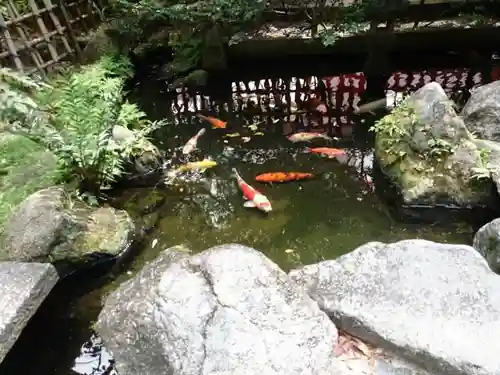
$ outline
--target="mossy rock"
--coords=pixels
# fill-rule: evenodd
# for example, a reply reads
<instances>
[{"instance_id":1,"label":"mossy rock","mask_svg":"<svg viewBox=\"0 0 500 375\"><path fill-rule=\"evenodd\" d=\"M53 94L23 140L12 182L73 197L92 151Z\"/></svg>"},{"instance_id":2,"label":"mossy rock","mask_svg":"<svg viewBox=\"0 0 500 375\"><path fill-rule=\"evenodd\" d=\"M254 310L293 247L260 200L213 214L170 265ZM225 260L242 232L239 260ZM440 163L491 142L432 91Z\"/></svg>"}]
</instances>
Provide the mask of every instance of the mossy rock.
<instances>
[{"instance_id":1,"label":"mossy rock","mask_svg":"<svg viewBox=\"0 0 500 375\"><path fill-rule=\"evenodd\" d=\"M5 226L1 242L0 260L9 260L30 262L73 263L85 263L88 255L96 253L105 253L111 256L117 256L127 247L130 235L134 232L134 225L132 220L126 212L107 207L95 208L80 201L72 200L70 195L63 186L55 186L37 192L31 195L13 210Z\"/></svg>"},{"instance_id":2,"label":"mossy rock","mask_svg":"<svg viewBox=\"0 0 500 375\"><path fill-rule=\"evenodd\" d=\"M477 146L461 119L455 112L454 105L447 97L444 91L438 83L432 82L423 87L407 99L391 113L376 123L375 155L382 170L400 188L404 203L434 205L441 202L462 206L486 205L495 203L491 187L491 179L478 179L476 170L484 167L485 160L482 149Z\"/></svg>"}]
</instances>

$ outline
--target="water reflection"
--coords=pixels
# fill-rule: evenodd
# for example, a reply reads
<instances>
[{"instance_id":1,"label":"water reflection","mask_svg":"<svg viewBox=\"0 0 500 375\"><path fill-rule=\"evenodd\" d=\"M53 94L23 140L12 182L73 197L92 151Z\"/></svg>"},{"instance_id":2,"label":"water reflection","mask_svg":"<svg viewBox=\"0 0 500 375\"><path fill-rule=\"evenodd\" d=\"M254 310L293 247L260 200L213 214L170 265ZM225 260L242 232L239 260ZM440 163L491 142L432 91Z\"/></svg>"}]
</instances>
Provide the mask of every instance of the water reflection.
<instances>
[{"instance_id":1,"label":"water reflection","mask_svg":"<svg viewBox=\"0 0 500 375\"><path fill-rule=\"evenodd\" d=\"M101 338L94 334L93 334L89 340L81 347L80 354L75 360L72 370L77 373L83 375L119 375L113 368L114 361L112 357L103 345Z\"/></svg>"},{"instance_id":2,"label":"water reflection","mask_svg":"<svg viewBox=\"0 0 500 375\"><path fill-rule=\"evenodd\" d=\"M271 117L278 118L292 125L291 130L295 131L307 128L334 133L344 126L353 125L356 119L352 114L354 105L358 105L360 101L360 94L366 90L366 80L362 72L323 77L311 76L273 79L269 78L246 82L240 81L231 83L231 99L226 101L214 99L202 92L191 96L186 89L177 89L176 99L171 103L171 111L174 116L174 123L179 124L185 122L185 115L201 112L207 112L224 117L230 114L235 114L254 117L261 120ZM473 86L479 85L483 80L482 73L470 73L468 68L455 68L457 69L427 70L412 72L397 71L393 73L387 83L386 89L401 92L414 91L426 84L433 81L438 82L448 94L455 92L466 87L469 74L473 74L472 81ZM326 104L328 112L321 116L313 113L301 114L296 113L310 101L316 99L320 100Z\"/></svg>"}]
</instances>

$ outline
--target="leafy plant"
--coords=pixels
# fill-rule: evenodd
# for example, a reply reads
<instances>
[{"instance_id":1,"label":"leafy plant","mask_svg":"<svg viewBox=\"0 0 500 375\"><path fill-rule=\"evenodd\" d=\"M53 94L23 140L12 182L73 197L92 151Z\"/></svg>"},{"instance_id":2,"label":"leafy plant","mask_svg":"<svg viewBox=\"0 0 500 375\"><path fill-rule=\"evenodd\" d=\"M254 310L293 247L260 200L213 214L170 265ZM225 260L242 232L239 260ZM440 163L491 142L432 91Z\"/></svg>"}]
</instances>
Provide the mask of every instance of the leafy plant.
<instances>
[{"instance_id":1,"label":"leafy plant","mask_svg":"<svg viewBox=\"0 0 500 375\"><path fill-rule=\"evenodd\" d=\"M10 131L23 135L47 148L57 156L65 181L75 181L97 196L101 190L107 188L124 173L127 161L144 150L151 151L152 145L145 140L146 134L164 124L164 122L150 122L136 106L123 100L124 95L123 88L125 79L132 74L130 62L124 58L105 56L95 64L84 66L81 70L60 76L50 85L43 85L12 71L2 70L3 81L12 82L8 87L3 83L0 101L2 119ZM117 143L112 136L113 128L117 125L136 128L127 139ZM31 92L15 90L16 87L36 89Z\"/></svg>"},{"instance_id":2,"label":"leafy plant","mask_svg":"<svg viewBox=\"0 0 500 375\"><path fill-rule=\"evenodd\" d=\"M0 67L0 126L2 129L28 122L34 114L38 107L37 104L31 97L32 92L50 86L8 68Z\"/></svg>"},{"instance_id":3,"label":"leafy plant","mask_svg":"<svg viewBox=\"0 0 500 375\"><path fill-rule=\"evenodd\" d=\"M174 52L176 66L181 66L183 71L193 67L200 61L207 31L216 26L222 31L221 38L228 40L231 35L256 21L265 9L267 3L263 0L215 0L185 1L181 2L173 0L110 0L109 5L110 16L114 18L112 34L123 44L123 40L133 44L128 48L131 50L144 52L161 44L170 46ZM163 29L167 29L168 33L158 33ZM159 34L163 38L159 40L154 36Z\"/></svg>"},{"instance_id":4,"label":"leafy plant","mask_svg":"<svg viewBox=\"0 0 500 375\"><path fill-rule=\"evenodd\" d=\"M42 143L57 155L68 178L74 177L87 189L96 194L101 190L107 188L124 173L125 163L138 149L146 133L163 124L148 122L135 105L123 101L123 87L126 76L130 73L128 62L123 59L117 59L106 56L95 64L84 67L78 72L60 78L53 84L53 88L42 90L38 98L44 112L48 114L48 126L42 127L40 132L31 132L27 135ZM115 125L143 127L142 129L126 142L117 143L112 137L112 132Z\"/></svg>"}]
</instances>

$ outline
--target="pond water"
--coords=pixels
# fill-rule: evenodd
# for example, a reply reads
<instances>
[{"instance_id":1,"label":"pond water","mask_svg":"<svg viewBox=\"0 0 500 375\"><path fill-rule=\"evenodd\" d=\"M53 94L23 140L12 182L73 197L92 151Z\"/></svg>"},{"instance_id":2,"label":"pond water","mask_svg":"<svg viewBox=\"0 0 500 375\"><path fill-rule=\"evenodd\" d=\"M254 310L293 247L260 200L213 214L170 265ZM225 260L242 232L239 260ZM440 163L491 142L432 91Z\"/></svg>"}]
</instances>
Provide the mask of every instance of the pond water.
<instances>
[{"instance_id":1,"label":"pond water","mask_svg":"<svg viewBox=\"0 0 500 375\"><path fill-rule=\"evenodd\" d=\"M228 121L228 129L210 129L207 122L191 116L200 109L180 99L172 103L172 97L161 93L157 85L143 83L134 90L133 96L152 119L175 115L173 124L154 133L154 143L163 150L170 160L169 169L187 161L180 157L182 145L203 126L208 130L200 139L198 149L188 160L214 159L218 165L202 173L194 173L171 186L140 187L123 189L113 201L114 205L125 208L137 219L146 221L153 227L136 257L114 280L87 287L75 294L74 288L61 286L56 290L32 321L21 338L0 368L1 375L21 374L66 375L75 374L74 368L79 373L98 375L111 373L110 361L97 339L88 343L92 334L91 327L100 310L102 297L122 281L130 277L148 261L170 246L183 244L194 251L201 251L215 245L236 242L259 249L286 270L300 264L335 258L368 241L394 241L411 237L451 243L471 243L472 228L464 223L409 224L393 219L387 207L377 196L372 179L372 135L367 130L370 124L339 113L315 119L307 116L272 116L261 111L258 115L246 113L239 99L230 104L221 99L217 105L210 100L199 102L205 114L215 115ZM322 131L327 130L335 138L332 143L318 145L345 149L345 154L331 159L305 152L304 146L291 143L286 137L288 133L308 127ZM235 167L245 180L268 197L272 203L273 211L266 215L256 210L243 207L244 200L231 172ZM254 182L255 174L275 171L312 173L314 178L306 181L267 185ZM331 95L325 101L332 108ZM145 215L144 207L153 207ZM187 98L194 104L197 98ZM238 105L237 111L230 111Z\"/></svg>"}]
</instances>

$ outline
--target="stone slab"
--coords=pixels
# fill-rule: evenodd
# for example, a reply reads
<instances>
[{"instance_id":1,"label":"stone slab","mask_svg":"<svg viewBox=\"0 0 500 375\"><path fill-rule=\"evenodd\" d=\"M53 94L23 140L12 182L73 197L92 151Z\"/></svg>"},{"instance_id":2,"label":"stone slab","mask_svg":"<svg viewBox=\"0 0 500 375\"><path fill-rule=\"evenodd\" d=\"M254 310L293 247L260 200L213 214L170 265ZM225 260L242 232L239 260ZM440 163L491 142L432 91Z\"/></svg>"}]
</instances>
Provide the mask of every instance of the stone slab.
<instances>
[{"instance_id":1,"label":"stone slab","mask_svg":"<svg viewBox=\"0 0 500 375\"><path fill-rule=\"evenodd\" d=\"M20 335L30 319L34 314L58 281L58 275L55 269L51 264L33 263L5 262L0 262L0 363L1 363Z\"/></svg>"}]
</instances>

